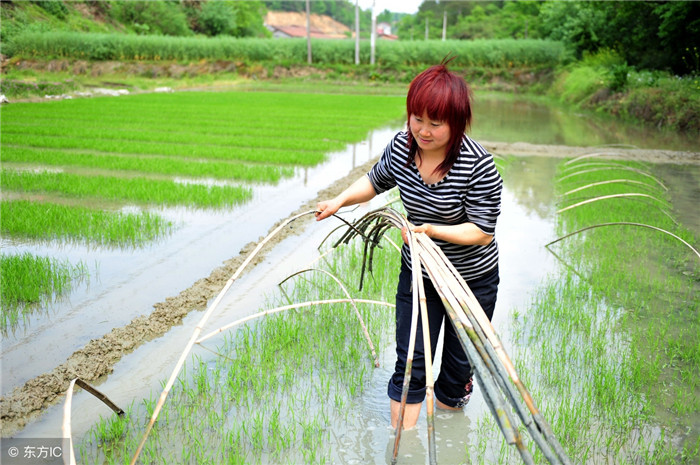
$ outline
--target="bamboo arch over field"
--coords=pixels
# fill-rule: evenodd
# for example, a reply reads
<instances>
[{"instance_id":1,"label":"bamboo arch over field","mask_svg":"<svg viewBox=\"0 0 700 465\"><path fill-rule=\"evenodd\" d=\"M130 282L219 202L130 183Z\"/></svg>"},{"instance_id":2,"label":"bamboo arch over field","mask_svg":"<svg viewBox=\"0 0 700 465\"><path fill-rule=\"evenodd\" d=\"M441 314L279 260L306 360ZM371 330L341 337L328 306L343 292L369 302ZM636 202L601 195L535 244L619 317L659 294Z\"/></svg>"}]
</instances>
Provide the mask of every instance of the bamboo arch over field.
<instances>
[{"instance_id":1,"label":"bamboo arch over field","mask_svg":"<svg viewBox=\"0 0 700 465\"><path fill-rule=\"evenodd\" d=\"M676 239L682 243L695 253L695 254L700 260L700 252L687 242L678 236L664 229L642 223L628 222L611 222L609 223L602 223L582 228L558 238L546 244L545 247L549 248L549 246L567 238L585 231L588 230L600 227L615 226L623 225L648 228L668 235Z\"/></svg>"}]
</instances>

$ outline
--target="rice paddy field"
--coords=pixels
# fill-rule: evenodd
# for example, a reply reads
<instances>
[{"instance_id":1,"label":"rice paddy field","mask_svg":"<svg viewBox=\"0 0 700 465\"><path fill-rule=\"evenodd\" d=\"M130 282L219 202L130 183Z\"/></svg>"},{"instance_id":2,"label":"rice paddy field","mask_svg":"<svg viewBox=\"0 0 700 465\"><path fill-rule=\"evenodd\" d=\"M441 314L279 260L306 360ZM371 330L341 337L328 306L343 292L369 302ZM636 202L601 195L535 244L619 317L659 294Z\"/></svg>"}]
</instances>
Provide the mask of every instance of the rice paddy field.
<instances>
[{"instance_id":1,"label":"rice paddy field","mask_svg":"<svg viewBox=\"0 0 700 465\"><path fill-rule=\"evenodd\" d=\"M125 412L117 416L86 392L77 389L72 404L72 437L77 463L129 463L138 451L138 463L389 463L394 439L389 423L386 383L393 369L393 300L400 256L389 241L400 242L398 231L390 231L374 254L372 272L362 276L364 245L360 240L333 247L345 224L329 220L321 225L300 219L283 228L283 238L220 300L220 312L209 321L190 352L183 352L201 317L230 274L210 285L213 290L197 303L172 299L155 285L123 288L123 306L107 306L88 296L91 288L103 292L105 281L121 282L109 268L113 259L138 267L146 256L162 257L178 237L185 263L162 258L161 278L183 289L194 276L206 276L215 263L234 255L222 242L258 241L280 220L351 170L373 159L402 122L403 98L390 96L261 92L187 92L10 105L2 108L2 225L3 379L3 437L60 437L65 395L51 401L14 433L6 430L14 392L67 358L66 350L43 366L26 353L37 341L33 330L50 340L62 337L73 352L100 335L140 317L159 298L186 309L186 315L165 333L134 344L107 373L93 378L79 367L68 367L115 401ZM502 216L497 234L501 251L501 288L494 323L518 372L573 463L617 464L697 463L700 458L700 349L698 220L700 165L652 163L597 146L579 157L558 149L553 158L497 153L497 164L505 182ZM505 442L478 387L464 412L436 412L437 463L522 463L516 449ZM397 463L429 463L425 409L417 428L403 433ZM392 192L341 215L349 221L386 204L401 210ZM146 438L147 426L180 354L187 355ZM97 308L98 317L83 309L63 321L72 305ZM532 441L526 442L537 463L548 463ZM22 374L12 366L35 365L35 373ZM518 139L516 128L499 129ZM124 293L145 294L135 300ZM60 328L58 337L47 326Z\"/></svg>"}]
</instances>

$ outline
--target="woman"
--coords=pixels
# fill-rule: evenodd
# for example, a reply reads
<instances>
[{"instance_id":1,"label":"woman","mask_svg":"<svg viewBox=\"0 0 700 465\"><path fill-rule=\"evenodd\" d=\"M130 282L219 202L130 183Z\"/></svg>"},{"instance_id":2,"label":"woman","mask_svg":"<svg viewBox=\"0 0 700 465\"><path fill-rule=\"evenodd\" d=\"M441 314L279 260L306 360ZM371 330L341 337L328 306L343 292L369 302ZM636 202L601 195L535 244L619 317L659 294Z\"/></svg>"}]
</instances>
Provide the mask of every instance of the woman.
<instances>
[{"instance_id":1,"label":"woman","mask_svg":"<svg viewBox=\"0 0 700 465\"><path fill-rule=\"evenodd\" d=\"M447 69L445 63L426 70L412 80L407 97L408 128L394 136L378 162L368 173L335 198L317 203L317 220L322 220L337 212L342 207L368 201L380 193L397 186L412 230L429 236L443 251L468 284L490 320L495 307L498 282L498 248L494 237L497 218L500 212L502 182L491 155L480 145L465 134L472 120L470 89L463 79ZM472 389L472 369L454 328L445 323L441 369L435 384L436 405L443 409L460 409L468 402ZM408 245L402 247L402 262L396 298L396 344L397 360L394 373L387 385L390 399L392 428L397 426L409 341L412 307L411 261ZM422 326L419 318L408 398L402 427L406 430L415 426L425 397L426 381ZM437 292L424 271L432 351L434 355L440 329L445 320L445 310ZM401 232L406 243L406 231Z\"/></svg>"}]
</instances>

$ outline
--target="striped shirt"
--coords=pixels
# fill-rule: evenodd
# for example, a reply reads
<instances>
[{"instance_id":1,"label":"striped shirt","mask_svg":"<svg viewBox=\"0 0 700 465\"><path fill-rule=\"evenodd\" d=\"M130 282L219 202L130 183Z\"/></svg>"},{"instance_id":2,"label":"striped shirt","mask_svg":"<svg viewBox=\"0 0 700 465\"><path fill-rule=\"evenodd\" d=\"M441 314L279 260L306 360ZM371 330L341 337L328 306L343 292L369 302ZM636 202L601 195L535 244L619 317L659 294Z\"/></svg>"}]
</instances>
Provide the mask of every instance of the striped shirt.
<instances>
[{"instance_id":1,"label":"striped shirt","mask_svg":"<svg viewBox=\"0 0 700 465\"><path fill-rule=\"evenodd\" d=\"M425 184L414 161L407 167L408 153L407 132L401 130L389 143L380 159L368 173L369 180L378 194L397 186L409 221L414 224L455 225L470 222L489 235L495 235L496 222L501 208L502 180L497 170L492 156L479 144L467 136L463 137L460 155L443 179L434 184ZM495 238L487 245L458 245L439 240L434 240L466 281L477 278L496 267L498 260L498 247ZM410 249L404 244L402 251L402 260L410 267Z\"/></svg>"}]
</instances>

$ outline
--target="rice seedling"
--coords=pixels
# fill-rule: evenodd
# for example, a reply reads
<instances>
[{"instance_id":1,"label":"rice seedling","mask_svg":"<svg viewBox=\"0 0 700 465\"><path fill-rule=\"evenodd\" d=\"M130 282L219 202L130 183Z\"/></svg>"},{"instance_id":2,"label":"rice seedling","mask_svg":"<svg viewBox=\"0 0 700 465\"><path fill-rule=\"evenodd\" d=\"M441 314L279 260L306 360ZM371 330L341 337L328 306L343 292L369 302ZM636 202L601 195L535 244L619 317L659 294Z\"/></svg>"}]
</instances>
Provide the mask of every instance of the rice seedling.
<instances>
[{"instance_id":1,"label":"rice seedling","mask_svg":"<svg viewBox=\"0 0 700 465\"><path fill-rule=\"evenodd\" d=\"M19 322L21 317L25 317L36 309L41 304L45 304L65 294L77 280L89 278L87 266L83 263L71 264L69 261L51 257L38 256L28 253L14 255L3 253L0 257L0 297L2 318L0 320L0 330L4 333L10 328L15 328ZM3 227L7 217L3 214Z\"/></svg>"},{"instance_id":2,"label":"rice seedling","mask_svg":"<svg viewBox=\"0 0 700 465\"><path fill-rule=\"evenodd\" d=\"M173 181L142 178L122 178L106 176L87 176L64 173L48 172L38 173L4 170L0 174L0 181L5 190L23 193L49 193L82 200L97 199L124 202L132 202L143 205L166 205L170 206L181 205L193 207L214 208L230 207L248 200L253 195L250 188L235 186L209 186L198 184L186 184Z\"/></svg>"},{"instance_id":3,"label":"rice seedling","mask_svg":"<svg viewBox=\"0 0 700 465\"><path fill-rule=\"evenodd\" d=\"M3 110L3 168L0 176L4 191L16 198L69 198L72 204L102 202L156 206L182 205L198 208L228 208L251 199L251 186L227 185L204 185L216 180L273 183L293 175L297 166L312 166L324 160L329 152L364 138L369 130L394 119L401 114L402 101L399 97L299 94L291 93L200 92L194 93L136 95L116 99L108 98L81 99L49 102L45 105L19 103ZM74 172L45 172L48 167L61 167ZM182 182L174 177L188 177L192 182ZM142 243L145 235L133 241Z\"/></svg>"},{"instance_id":4,"label":"rice seedling","mask_svg":"<svg viewBox=\"0 0 700 465\"><path fill-rule=\"evenodd\" d=\"M0 202L0 214L2 218L0 225L0 232L6 236L28 238L39 241L79 242L114 247L133 247L155 240L169 233L174 226L172 223L155 214L149 212L129 213L47 203L39 203L21 200Z\"/></svg>"},{"instance_id":5,"label":"rice seedling","mask_svg":"<svg viewBox=\"0 0 700 465\"><path fill-rule=\"evenodd\" d=\"M228 160L199 160L157 155L112 154L101 152L78 152L70 150L57 150L34 148L19 148L3 146L3 163L6 168L30 166L35 165L61 167L81 168L92 171L101 170L119 172L124 174L161 175L254 182L276 183L281 179L290 177L295 173L294 167L256 163L244 163Z\"/></svg>"}]
</instances>

